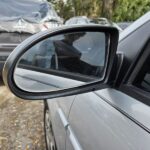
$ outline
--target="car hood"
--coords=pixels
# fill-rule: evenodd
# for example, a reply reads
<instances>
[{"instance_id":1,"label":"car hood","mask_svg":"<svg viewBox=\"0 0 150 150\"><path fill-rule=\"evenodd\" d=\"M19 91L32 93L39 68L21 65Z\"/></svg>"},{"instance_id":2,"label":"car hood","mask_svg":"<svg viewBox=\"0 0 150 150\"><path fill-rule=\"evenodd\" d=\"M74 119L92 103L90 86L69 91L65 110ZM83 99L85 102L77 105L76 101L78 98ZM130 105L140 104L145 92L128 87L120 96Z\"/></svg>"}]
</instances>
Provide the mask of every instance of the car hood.
<instances>
[{"instance_id":1,"label":"car hood","mask_svg":"<svg viewBox=\"0 0 150 150\"><path fill-rule=\"evenodd\" d=\"M10 23L10 21L4 22L0 22L0 31L9 32L15 32L24 33L22 32L34 34L44 30L58 26L60 24L55 20L51 20L50 22L40 23L34 23L26 22L26 21L22 19L20 20L16 21L18 22L14 21L16 22L11 21Z\"/></svg>"}]
</instances>

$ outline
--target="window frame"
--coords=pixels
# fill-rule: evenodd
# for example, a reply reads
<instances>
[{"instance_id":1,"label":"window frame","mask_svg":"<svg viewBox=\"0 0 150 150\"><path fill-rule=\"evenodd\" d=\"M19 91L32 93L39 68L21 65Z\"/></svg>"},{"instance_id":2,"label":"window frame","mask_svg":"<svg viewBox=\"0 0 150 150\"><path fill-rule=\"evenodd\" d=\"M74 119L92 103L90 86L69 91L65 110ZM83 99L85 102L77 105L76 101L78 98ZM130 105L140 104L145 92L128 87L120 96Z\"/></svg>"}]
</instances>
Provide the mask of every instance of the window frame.
<instances>
[{"instance_id":1,"label":"window frame","mask_svg":"<svg viewBox=\"0 0 150 150\"><path fill-rule=\"evenodd\" d=\"M131 66L124 79L123 80L123 81L120 86L120 90L130 96L145 104L150 106L150 92L146 91L145 90L141 88L136 86L134 83L134 82L137 78L137 76L139 76L140 71L144 64L150 56L150 38L149 38L146 43L145 45L141 51L137 56L131 65Z\"/></svg>"}]
</instances>

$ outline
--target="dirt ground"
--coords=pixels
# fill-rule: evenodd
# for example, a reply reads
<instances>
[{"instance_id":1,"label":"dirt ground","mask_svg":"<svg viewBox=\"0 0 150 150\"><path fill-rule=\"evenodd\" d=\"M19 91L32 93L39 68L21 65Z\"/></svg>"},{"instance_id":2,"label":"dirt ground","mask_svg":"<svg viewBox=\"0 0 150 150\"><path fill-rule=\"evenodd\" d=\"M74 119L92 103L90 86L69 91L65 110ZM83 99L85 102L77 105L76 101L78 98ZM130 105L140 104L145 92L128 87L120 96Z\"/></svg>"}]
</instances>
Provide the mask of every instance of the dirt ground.
<instances>
[{"instance_id":1,"label":"dirt ground","mask_svg":"<svg viewBox=\"0 0 150 150\"><path fill-rule=\"evenodd\" d=\"M43 126L43 102L41 101L27 101L20 99L16 97L12 94L9 91L5 86L0 86L0 150L45 150L45 144Z\"/></svg>"}]
</instances>

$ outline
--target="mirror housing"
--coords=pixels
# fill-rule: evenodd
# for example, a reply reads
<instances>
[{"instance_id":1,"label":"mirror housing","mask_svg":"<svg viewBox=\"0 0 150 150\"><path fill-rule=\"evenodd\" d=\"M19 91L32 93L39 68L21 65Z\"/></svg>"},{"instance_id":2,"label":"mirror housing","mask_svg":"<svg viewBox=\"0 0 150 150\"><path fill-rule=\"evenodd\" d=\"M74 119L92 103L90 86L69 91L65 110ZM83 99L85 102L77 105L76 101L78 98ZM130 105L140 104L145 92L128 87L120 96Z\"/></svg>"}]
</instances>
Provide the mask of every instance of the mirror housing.
<instances>
[{"instance_id":1,"label":"mirror housing","mask_svg":"<svg viewBox=\"0 0 150 150\"><path fill-rule=\"evenodd\" d=\"M33 99L37 100L44 99L48 99L57 97L66 96L83 93L100 89L104 88L109 86L109 83L112 83L112 77L110 77L110 74L113 68L113 64L116 53L118 41L118 31L116 28L97 25L81 25L79 26L63 27L55 29L56 30L51 31L47 31L41 32L32 36L23 42L18 46L13 51L8 58L4 66L3 73L3 78L4 82L15 95L21 98L28 99ZM82 32L102 32L109 35L108 43L107 59L107 63L105 66L105 70L106 70L102 78L99 80L89 82L89 83L78 86L60 90L58 91L34 92L26 91L20 88L19 88L14 79L14 75L16 66L23 54L28 51L31 47L43 40L51 37L63 34L78 32Z\"/></svg>"}]
</instances>

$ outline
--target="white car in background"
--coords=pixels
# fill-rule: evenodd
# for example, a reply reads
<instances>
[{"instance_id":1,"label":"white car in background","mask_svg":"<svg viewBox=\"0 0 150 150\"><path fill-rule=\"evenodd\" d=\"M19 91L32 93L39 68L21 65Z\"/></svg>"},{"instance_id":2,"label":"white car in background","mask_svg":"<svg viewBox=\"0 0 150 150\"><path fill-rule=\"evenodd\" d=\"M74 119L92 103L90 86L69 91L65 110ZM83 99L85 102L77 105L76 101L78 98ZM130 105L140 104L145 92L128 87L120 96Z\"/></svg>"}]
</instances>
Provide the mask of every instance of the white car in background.
<instances>
[{"instance_id":1,"label":"white car in background","mask_svg":"<svg viewBox=\"0 0 150 150\"><path fill-rule=\"evenodd\" d=\"M117 24L111 21L106 18L89 18L85 16L75 16L77 17L73 17L69 19L65 22L65 25L72 25L79 24L77 25L90 24L97 24L109 26L113 26L117 28L119 31L119 32L123 31Z\"/></svg>"}]
</instances>

